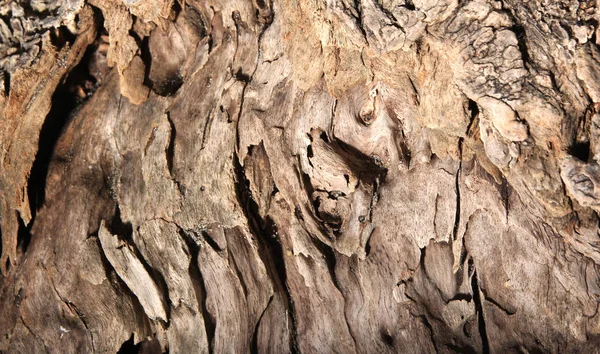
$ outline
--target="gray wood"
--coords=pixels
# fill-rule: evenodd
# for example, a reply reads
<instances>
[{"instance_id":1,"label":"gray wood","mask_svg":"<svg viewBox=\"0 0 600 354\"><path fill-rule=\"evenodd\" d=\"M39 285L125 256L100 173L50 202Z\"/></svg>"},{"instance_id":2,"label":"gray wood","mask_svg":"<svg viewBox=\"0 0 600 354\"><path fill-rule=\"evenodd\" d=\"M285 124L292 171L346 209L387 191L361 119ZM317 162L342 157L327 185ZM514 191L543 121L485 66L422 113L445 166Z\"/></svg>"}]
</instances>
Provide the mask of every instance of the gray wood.
<instances>
[{"instance_id":1,"label":"gray wood","mask_svg":"<svg viewBox=\"0 0 600 354\"><path fill-rule=\"evenodd\" d=\"M273 0L29 1L0 0L0 314L0 353L138 352L143 353L507 353L598 353L600 342L600 237L598 232L600 205L600 11L595 1L389 0Z\"/></svg>"}]
</instances>

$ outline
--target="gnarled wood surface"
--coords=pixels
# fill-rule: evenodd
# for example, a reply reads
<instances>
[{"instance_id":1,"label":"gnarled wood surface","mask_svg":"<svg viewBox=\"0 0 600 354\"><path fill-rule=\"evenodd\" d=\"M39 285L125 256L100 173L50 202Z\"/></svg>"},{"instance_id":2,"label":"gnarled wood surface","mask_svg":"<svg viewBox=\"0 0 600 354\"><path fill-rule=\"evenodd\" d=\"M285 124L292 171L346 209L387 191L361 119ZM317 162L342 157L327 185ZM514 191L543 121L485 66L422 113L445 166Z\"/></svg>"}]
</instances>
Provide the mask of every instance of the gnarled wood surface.
<instances>
[{"instance_id":1,"label":"gnarled wood surface","mask_svg":"<svg viewBox=\"0 0 600 354\"><path fill-rule=\"evenodd\" d=\"M138 352L203 353L309 353L598 352L600 341L600 236L600 86L599 13L597 1L433 0L91 0L0 1L0 227L2 240L0 290L0 353Z\"/></svg>"}]
</instances>

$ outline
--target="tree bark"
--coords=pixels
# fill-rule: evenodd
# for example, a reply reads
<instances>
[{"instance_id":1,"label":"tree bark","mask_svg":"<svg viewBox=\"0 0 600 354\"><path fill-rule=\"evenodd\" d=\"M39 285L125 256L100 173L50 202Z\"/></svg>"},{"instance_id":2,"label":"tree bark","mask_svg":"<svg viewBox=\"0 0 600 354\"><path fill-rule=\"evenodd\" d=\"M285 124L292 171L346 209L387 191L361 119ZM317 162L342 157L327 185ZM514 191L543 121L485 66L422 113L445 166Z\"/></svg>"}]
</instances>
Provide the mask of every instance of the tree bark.
<instances>
[{"instance_id":1,"label":"tree bark","mask_svg":"<svg viewBox=\"0 0 600 354\"><path fill-rule=\"evenodd\" d=\"M0 226L2 243L0 263L0 353L138 352L143 353L463 353L598 352L600 341L600 216L600 88L599 11L596 1L434 0L90 0L0 1Z\"/></svg>"}]
</instances>

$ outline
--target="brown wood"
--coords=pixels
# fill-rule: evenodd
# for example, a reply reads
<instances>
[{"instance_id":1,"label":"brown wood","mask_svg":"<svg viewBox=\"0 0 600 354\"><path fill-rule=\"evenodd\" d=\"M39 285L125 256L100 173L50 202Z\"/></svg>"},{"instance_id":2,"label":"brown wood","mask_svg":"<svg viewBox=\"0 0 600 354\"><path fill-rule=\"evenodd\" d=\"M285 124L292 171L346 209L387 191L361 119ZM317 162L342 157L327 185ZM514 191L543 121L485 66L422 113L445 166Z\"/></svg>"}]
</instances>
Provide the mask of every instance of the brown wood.
<instances>
[{"instance_id":1,"label":"brown wood","mask_svg":"<svg viewBox=\"0 0 600 354\"><path fill-rule=\"evenodd\" d=\"M600 342L600 218L600 57L598 29L600 11L595 1L437 0L186 0L58 0L54 2L0 1L0 225L0 353L158 353L464 353L598 353Z\"/></svg>"}]
</instances>

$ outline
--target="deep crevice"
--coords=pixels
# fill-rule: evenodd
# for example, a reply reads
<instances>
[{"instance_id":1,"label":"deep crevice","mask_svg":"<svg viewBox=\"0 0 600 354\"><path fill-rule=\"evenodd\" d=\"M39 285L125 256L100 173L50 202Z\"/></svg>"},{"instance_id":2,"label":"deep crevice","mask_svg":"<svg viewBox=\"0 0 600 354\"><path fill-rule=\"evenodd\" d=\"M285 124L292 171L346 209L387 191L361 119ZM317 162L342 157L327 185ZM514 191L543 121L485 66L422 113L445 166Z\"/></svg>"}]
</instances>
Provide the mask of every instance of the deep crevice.
<instances>
[{"instance_id":1,"label":"deep crevice","mask_svg":"<svg viewBox=\"0 0 600 354\"><path fill-rule=\"evenodd\" d=\"M62 48L66 45L71 45L76 40L76 35L69 30L66 26L62 25L62 26L54 28L48 31L51 44L57 48ZM25 3L27 2L22 2Z\"/></svg>"},{"instance_id":2,"label":"deep crevice","mask_svg":"<svg viewBox=\"0 0 600 354\"><path fill-rule=\"evenodd\" d=\"M360 180L367 181L371 181L377 179L381 182L385 181L387 175L388 169L383 165L381 160L375 155L368 156L353 146L333 137L332 141L329 145L351 170L358 176Z\"/></svg>"},{"instance_id":3,"label":"deep crevice","mask_svg":"<svg viewBox=\"0 0 600 354\"><path fill-rule=\"evenodd\" d=\"M150 77L150 73L153 62L149 46L149 35L140 40L139 41L140 55L145 67L144 80L143 82L144 86L148 87L155 93L160 96L167 97L175 95L184 83L184 79L181 72L181 67L174 71L167 77L162 80L153 81ZM175 2L173 7L179 7L179 3Z\"/></svg>"},{"instance_id":4,"label":"deep crevice","mask_svg":"<svg viewBox=\"0 0 600 354\"><path fill-rule=\"evenodd\" d=\"M342 289L337 279L336 272L335 272L337 260L336 259L336 252L333 248L328 245L324 243L319 239L315 238L314 246L320 251L321 255L325 261L327 267L332 279L334 285L342 294Z\"/></svg>"},{"instance_id":5,"label":"deep crevice","mask_svg":"<svg viewBox=\"0 0 600 354\"><path fill-rule=\"evenodd\" d=\"M289 347L291 354L299 353L297 341L297 327L293 300L288 287L283 247L279 239L277 226L271 218L262 219L258 211L258 206L252 195L248 185L249 181L245 177L245 172L238 155L235 151L233 158L234 178L237 199L248 222L250 231L256 238L258 245L257 249L262 262L267 270L269 277L273 282L274 290L284 296L285 300L286 313L289 319L289 328L290 336ZM258 61L252 73L243 86L241 96L240 108L237 121L239 121L244 109L245 97L246 90L256 71L261 57L260 51ZM272 22L275 15L273 13L262 26L258 36L258 47L260 48L263 35ZM236 130L236 146L239 147L240 138L239 130Z\"/></svg>"},{"instance_id":6,"label":"deep crevice","mask_svg":"<svg viewBox=\"0 0 600 354\"><path fill-rule=\"evenodd\" d=\"M48 171L55 147L67 124L85 101L92 96L100 84L99 80L90 73L90 65L94 60L100 44L100 37L89 46L78 64L67 74L65 79L58 85L51 99L51 108L44 121L39 136L37 153L28 177L27 193L31 211L31 224L34 220L37 212L45 202L45 190ZM69 37L69 31L61 31L68 38L56 37L55 42L72 42L74 38ZM96 23L104 23L100 11L95 11ZM98 31L98 38L102 32Z\"/></svg>"},{"instance_id":7,"label":"deep crevice","mask_svg":"<svg viewBox=\"0 0 600 354\"><path fill-rule=\"evenodd\" d=\"M417 316L417 318L420 318L424 326L428 329L430 333L430 337L432 344L434 347L436 353L440 353L439 352L435 338L435 333L433 327L429 321L426 315L419 315L421 316Z\"/></svg>"},{"instance_id":8,"label":"deep crevice","mask_svg":"<svg viewBox=\"0 0 600 354\"><path fill-rule=\"evenodd\" d=\"M519 24L515 25L511 29L515 34L517 38L518 43L517 44L522 56L522 60L526 66L526 63L530 63L531 58L526 43L527 38L526 37L526 32L523 26Z\"/></svg>"},{"instance_id":9,"label":"deep crevice","mask_svg":"<svg viewBox=\"0 0 600 354\"><path fill-rule=\"evenodd\" d=\"M3 78L4 82L3 80L4 88L3 86L5 96L8 97L10 92L10 90L11 76L9 72L4 72Z\"/></svg>"},{"instance_id":10,"label":"deep crevice","mask_svg":"<svg viewBox=\"0 0 600 354\"><path fill-rule=\"evenodd\" d=\"M274 280L275 288L280 290L284 296L286 301L285 305L290 321L290 326L289 330L290 334L290 350L292 354L296 354L300 352L298 348L297 337L297 327L294 303L287 282L287 277L283 247L280 240L277 237L278 233L277 226L270 217L267 217L264 235L273 235L270 237L263 237L262 240L265 247L261 247L259 253L264 264L269 265L270 273L274 270L276 274L270 274L270 278Z\"/></svg>"},{"instance_id":11,"label":"deep crevice","mask_svg":"<svg viewBox=\"0 0 600 354\"><path fill-rule=\"evenodd\" d=\"M101 263L102 263L107 279L113 287L121 296L126 295L131 299L135 307L134 311L142 314L145 319L149 320L142 306L137 297L118 275L104 252L99 238L98 237L97 230L87 238L93 237L95 239L96 245L99 251Z\"/></svg>"},{"instance_id":12,"label":"deep crevice","mask_svg":"<svg viewBox=\"0 0 600 354\"><path fill-rule=\"evenodd\" d=\"M169 142L166 151L166 155L167 167L170 175L173 180L173 167L175 148L175 141L177 132L174 124L170 116L170 112L166 112L167 121L169 122L171 133L170 131Z\"/></svg>"},{"instance_id":13,"label":"deep crevice","mask_svg":"<svg viewBox=\"0 0 600 354\"><path fill-rule=\"evenodd\" d=\"M33 222L29 222L29 226L25 225L24 220L20 216L17 212L18 227L17 242L17 247L23 255L27 250L29 245L32 238L31 229Z\"/></svg>"},{"instance_id":14,"label":"deep crevice","mask_svg":"<svg viewBox=\"0 0 600 354\"><path fill-rule=\"evenodd\" d=\"M191 258L189 270L189 274L192 282L198 303L198 307L202 314L208 345L209 353L213 353L214 339L216 328L216 320L208 310L206 301L207 297L207 293L202 274L198 265L198 256L200 248L199 244L203 238L198 234L201 232L189 231L184 230L178 227L178 232L188 247L191 253Z\"/></svg>"},{"instance_id":15,"label":"deep crevice","mask_svg":"<svg viewBox=\"0 0 600 354\"><path fill-rule=\"evenodd\" d=\"M133 243L132 237L133 231L132 224L128 222L126 223L122 221L120 210L118 204L115 208L115 212L112 218L109 223L105 225L106 227L112 235L116 235L119 239L128 243Z\"/></svg>"},{"instance_id":16,"label":"deep crevice","mask_svg":"<svg viewBox=\"0 0 600 354\"><path fill-rule=\"evenodd\" d=\"M314 157L314 153L312 147L312 145L310 144L308 145L307 146L307 157L310 159ZM309 163L311 163L311 166L312 164L309 159Z\"/></svg>"},{"instance_id":17,"label":"deep crevice","mask_svg":"<svg viewBox=\"0 0 600 354\"><path fill-rule=\"evenodd\" d=\"M400 135L401 138L396 141L397 146L400 157L401 162L403 162L405 167L408 168L410 167L410 163L412 158L412 154L408 144L406 144L407 139L405 135L405 133L403 129L399 129Z\"/></svg>"},{"instance_id":18,"label":"deep crevice","mask_svg":"<svg viewBox=\"0 0 600 354\"><path fill-rule=\"evenodd\" d=\"M569 147L568 152L570 155L582 161L583 162L588 162L590 157L590 142L588 141L581 141L575 143L571 146Z\"/></svg>"},{"instance_id":19,"label":"deep crevice","mask_svg":"<svg viewBox=\"0 0 600 354\"><path fill-rule=\"evenodd\" d=\"M427 276L427 273L425 267L425 262L426 250L427 246L424 247L419 249L420 251L419 267L422 268L422 269L426 276Z\"/></svg>"},{"instance_id":20,"label":"deep crevice","mask_svg":"<svg viewBox=\"0 0 600 354\"><path fill-rule=\"evenodd\" d=\"M206 230L202 230L201 233L202 236L204 241L216 252L218 253L222 251L224 251L223 250L211 236Z\"/></svg>"},{"instance_id":21,"label":"deep crevice","mask_svg":"<svg viewBox=\"0 0 600 354\"><path fill-rule=\"evenodd\" d=\"M117 353L118 354L136 354L140 353L147 354L158 354L162 353L162 349L159 341L157 337L150 339L145 339L136 344L135 345L134 338L134 333L132 333L131 337L126 341L122 345Z\"/></svg>"},{"instance_id":22,"label":"deep crevice","mask_svg":"<svg viewBox=\"0 0 600 354\"><path fill-rule=\"evenodd\" d=\"M508 217L510 205L510 200L511 190L510 186L508 182L504 176L502 176L502 182L500 186L499 187L500 195L502 199L502 202L505 208L505 215L508 222Z\"/></svg>"},{"instance_id":23,"label":"deep crevice","mask_svg":"<svg viewBox=\"0 0 600 354\"><path fill-rule=\"evenodd\" d=\"M478 319L478 327L481 338L482 346L482 354L489 354L490 352L489 344L485 322L481 297L480 289L478 283L477 271L474 267L472 257L469 261L469 268L473 268L473 273L471 279L471 288L472 288L474 304Z\"/></svg>"},{"instance_id":24,"label":"deep crevice","mask_svg":"<svg viewBox=\"0 0 600 354\"><path fill-rule=\"evenodd\" d=\"M460 223L461 205L460 196L461 192L460 191L460 175L462 168L462 162L463 138L459 138L458 144L459 160L459 165L456 173L455 180L456 205L453 232L453 240L456 241L459 227Z\"/></svg>"},{"instance_id":25,"label":"deep crevice","mask_svg":"<svg viewBox=\"0 0 600 354\"><path fill-rule=\"evenodd\" d=\"M118 350L117 354L135 354L139 353L139 348L140 350L141 343L135 344L134 341L134 334L132 333L131 337L121 345L120 349Z\"/></svg>"},{"instance_id":26,"label":"deep crevice","mask_svg":"<svg viewBox=\"0 0 600 354\"><path fill-rule=\"evenodd\" d=\"M466 130L466 133L468 136L470 132L473 127L474 121L475 123L480 113L479 108L479 107L475 101L469 99L467 104L467 108L470 119L469 123Z\"/></svg>"},{"instance_id":27,"label":"deep crevice","mask_svg":"<svg viewBox=\"0 0 600 354\"><path fill-rule=\"evenodd\" d=\"M379 200L379 195L380 183L379 178L376 178L373 183L373 189L369 207L369 221L373 223L373 213L376 205Z\"/></svg>"},{"instance_id":28,"label":"deep crevice","mask_svg":"<svg viewBox=\"0 0 600 354\"><path fill-rule=\"evenodd\" d=\"M96 245L99 251L100 259L107 279L115 290L115 292L121 296L129 298L133 306L133 316L138 322L137 317L140 316L144 322L146 326L149 326L150 321L137 297L118 275L104 253L100 240L97 236L97 231L90 236L95 238Z\"/></svg>"},{"instance_id":29,"label":"deep crevice","mask_svg":"<svg viewBox=\"0 0 600 354\"><path fill-rule=\"evenodd\" d=\"M170 316L170 310L171 310L168 286L163 274L150 265L141 253L138 247L133 240L133 230L131 222L124 222L121 217L120 208L118 204L115 207L115 212L109 224L105 224L106 227L112 235L116 235L119 239L129 245L130 249L138 260L141 262L144 268L160 291L163 300L165 305L165 310L167 318L164 320L168 323Z\"/></svg>"},{"instance_id":30,"label":"deep crevice","mask_svg":"<svg viewBox=\"0 0 600 354\"><path fill-rule=\"evenodd\" d=\"M290 351L294 354L299 352L296 340L296 321L294 313L294 304L287 283L287 278L283 248L281 243L277 236L278 232L277 227L273 220L268 216L264 221L260 216L258 210L258 206L254 200L248 185L248 181L245 176L245 172L243 167L240 163L237 153L234 153L234 163L236 194L239 203L248 222L249 228L252 234L256 236L257 243L259 244L258 250L261 260L265 266L269 275L272 280L276 292L280 292L285 297L285 305L289 319L290 326L289 330L290 334Z\"/></svg>"}]
</instances>

